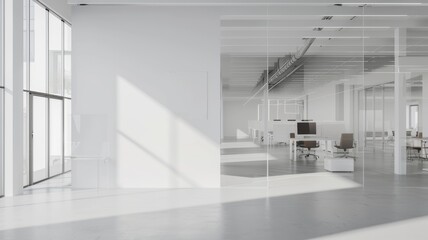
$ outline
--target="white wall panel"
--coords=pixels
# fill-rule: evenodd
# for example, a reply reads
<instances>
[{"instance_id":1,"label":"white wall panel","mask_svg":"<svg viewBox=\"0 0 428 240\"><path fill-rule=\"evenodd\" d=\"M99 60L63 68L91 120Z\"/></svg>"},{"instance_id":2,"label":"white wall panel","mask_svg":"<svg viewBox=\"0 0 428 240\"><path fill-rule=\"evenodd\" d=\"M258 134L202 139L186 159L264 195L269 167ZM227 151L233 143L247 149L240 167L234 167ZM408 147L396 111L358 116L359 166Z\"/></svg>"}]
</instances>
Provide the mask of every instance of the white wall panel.
<instances>
[{"instance_id":1,"label":"white wall panel","mask_svg":"<svg viewBox=\"0 0 428 240\"><path fill-rule=\"evenodd\" d=\"M219 13L214 9L200 7L184 8L129 6L76 6L73 11L73 114L79 119L87 119L87 115L105 116L102 125L106 127L105 134L98 139L82 132L78 134L73 134L73 140L78 147L74 152L78 155L96 155L109 159L109 174L111 186L126 187L220 187L220 68ZM100 149L99 141L107 141Z\"/></svg>"}]
</instances>

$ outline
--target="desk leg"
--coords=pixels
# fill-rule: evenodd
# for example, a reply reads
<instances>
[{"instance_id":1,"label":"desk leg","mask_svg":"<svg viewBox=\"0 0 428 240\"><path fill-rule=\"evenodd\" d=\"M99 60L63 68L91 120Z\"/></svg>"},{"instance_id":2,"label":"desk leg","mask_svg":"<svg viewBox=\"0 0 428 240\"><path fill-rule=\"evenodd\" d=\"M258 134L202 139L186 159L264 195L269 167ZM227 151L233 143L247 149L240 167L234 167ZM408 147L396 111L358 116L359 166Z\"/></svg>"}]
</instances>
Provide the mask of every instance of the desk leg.
<instances>
[{"instance_id":1,"label":"desk leg","mask_svg":"<svg viewBox=\"0 0 428 240\"><path fill-rule=\"evenodd\" d=\"M297 161L297 142L295 139L293 144L294 146L294 159L292 160Z\"/></svg>"},{"instance_id":2,"label":"desk leg","mask_svg":"<svg viewBox=\"0 0 428 240\"><path fill-rule=\"evenodd\" d=\"M324 149L325 147L324 152L324 160L328 152L328 144L327 146L328 142L327 140L324 140Z\"/></svg>"}]
</instances>

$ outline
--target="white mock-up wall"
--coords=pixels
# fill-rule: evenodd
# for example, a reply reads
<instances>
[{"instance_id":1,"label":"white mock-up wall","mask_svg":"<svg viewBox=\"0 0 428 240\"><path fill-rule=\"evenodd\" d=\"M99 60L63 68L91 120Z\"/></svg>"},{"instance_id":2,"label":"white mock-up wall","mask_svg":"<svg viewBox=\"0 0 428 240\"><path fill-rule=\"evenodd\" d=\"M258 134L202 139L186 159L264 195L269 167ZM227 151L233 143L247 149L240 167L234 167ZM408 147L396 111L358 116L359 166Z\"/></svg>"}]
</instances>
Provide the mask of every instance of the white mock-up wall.
<instances>
[{"instance_id":1,"label":"white mock-up wall","mask_svg":"<svg viewBox=\"0 0 428 240\"><path fill-rule=\"evenodd\" d=\"M336 121L336 89L334 84L327 84L327 85L320 87L315 90L308 93L308 119L311 119L315 121Z\"/></svg>"},{"instance_id":2,"label":"white mock-up wall","mask_svg":"<svg viewBox=\"0 0 428 240\"><path fill-rule=\"evenodd\" d=\"M223 134L225 138L236 138L240 139L249 137L249 130L248 122L252 120L257 120L258 114L258 106L260 102L255 100L251 101L244 106L245 100L224 100L223 104Z\"/></svg>"},{"instance_id":3,"label":"white mock-up wall","mask_svg":"<svg viewBox=\"0 0 428 240\"><path fill-rule=\"evenodd\" d=\"M200 7L182 8L168 7L120 6L75 6L73 10L73 111L76 130L73 134L73 140L77 146L73 154L77 156L89 156L102 158L106 169L102 169L111 187L220 187L220 37L219 16L212 9Z\"/></svg>"}]
</instances>

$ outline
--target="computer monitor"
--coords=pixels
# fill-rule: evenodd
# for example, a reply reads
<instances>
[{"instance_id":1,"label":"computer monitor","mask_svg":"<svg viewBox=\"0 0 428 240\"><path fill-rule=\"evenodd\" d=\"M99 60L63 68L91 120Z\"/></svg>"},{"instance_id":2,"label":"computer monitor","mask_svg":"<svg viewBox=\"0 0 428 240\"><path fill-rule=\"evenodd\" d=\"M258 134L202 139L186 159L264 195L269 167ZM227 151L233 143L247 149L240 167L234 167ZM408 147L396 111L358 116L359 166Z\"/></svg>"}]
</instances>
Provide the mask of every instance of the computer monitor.
<instances>
[{"instance_id":1,"label":"computer monitor","mask_svg":"<svg viewBox=\"0 0 428 240\"><path fill-rule=\"evenodd\" d=\"M300 135L316 135L316 123L314 122L298 122L297 125L297 134Z\"/></svg>"}]
</instances>

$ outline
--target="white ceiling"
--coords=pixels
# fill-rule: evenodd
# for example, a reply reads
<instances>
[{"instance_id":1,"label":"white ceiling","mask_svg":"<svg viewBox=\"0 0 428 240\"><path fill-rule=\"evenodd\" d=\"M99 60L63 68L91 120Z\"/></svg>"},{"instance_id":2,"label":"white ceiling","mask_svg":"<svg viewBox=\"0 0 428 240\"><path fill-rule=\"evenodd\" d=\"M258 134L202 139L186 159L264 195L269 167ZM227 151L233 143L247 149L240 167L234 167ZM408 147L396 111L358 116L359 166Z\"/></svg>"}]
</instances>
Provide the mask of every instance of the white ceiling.
<instances>
[{"instance_id":1,"label":"white ceiling","mask_svg":"<svg viewBox=\"0 0 428 240\"><path fill-rule=\"evenodd\" d=\"M372 14L367 16L363 14L355 15L349 13L362 11L360 6L333 7L337 9L345 9L341 14L325 16L332 16L332 20L322 20L325 15L315 15L310 7L306 6L306 14L301 15L291 14L283 7L275 8L275 14L244 15L231 15L223 16L221 21L222 67L223 92L226 97L243 97L251 95L263 71L272 68L278 58L295 52L302 47L306 38L317 38L299 64L299 68L276 88L288 91L290 95L300 95L305 86L317 86L329 83L333 81L351 81L361 79L365 73L376 71L394 71L394 30L398 28L402 29L400 50L404 52L409 56L428 56L428 16L421 12L428 13L428 6L410 6L380 7L364 7L365 14L369 8ZM303 9L299 9L300 13L304 13ZM282 16L279 12L285 12ZM379 12L383 14L374 14Z\"/></svg>"},{"instance_id":2,"label":"white ceiling","mask_svg":"<svg viewBox=\"0 0 428 240\"><path fill-rule=\"evenodd\" d=\"M181 4L184 5L225 5L240 4L251 5L249 4L258 5L264 5L268 4L273 5L293 5L297 6L302 5L309 5L307 4L316 5L335 4L339 3L343 4L352 5L366 4L368 3L372 5L376 4L383 5L414 5L427 4L428 0L424 0L410 1L403 2L403 0L369 0L371 1L363 0L343 0L339 1L335 0L267 0L269 1L263 0L68 0L68 4L134 4L157 5L161 4L164 5L168 4L173 5Z\"/></svg>"}]
</instances>

